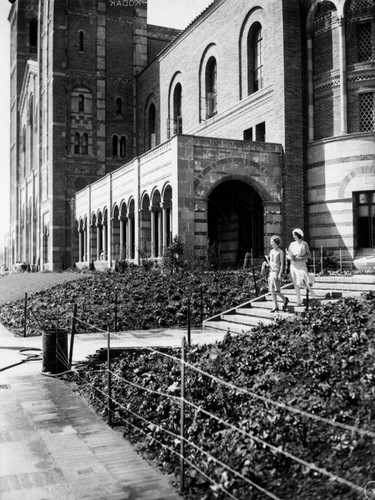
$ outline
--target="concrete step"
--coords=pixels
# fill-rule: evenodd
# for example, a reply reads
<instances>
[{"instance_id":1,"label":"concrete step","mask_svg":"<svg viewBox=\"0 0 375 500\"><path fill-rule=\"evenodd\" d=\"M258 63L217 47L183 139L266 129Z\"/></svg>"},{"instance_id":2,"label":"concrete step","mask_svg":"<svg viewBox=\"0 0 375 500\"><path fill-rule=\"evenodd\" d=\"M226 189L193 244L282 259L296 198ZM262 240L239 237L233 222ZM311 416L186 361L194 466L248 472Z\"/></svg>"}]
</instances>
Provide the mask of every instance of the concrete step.
<instances>
[{"instance_id":1,"label":"concrete step","mask_svg":"<svg viewBox=\"0 0 375 500\"><path fill-rule=\"evenodd\" d=\"M273 324L274 320L273 317L271 320L270 318L253 316L238 314L225 314L221 315L221 321L223 321L250 326L257 326L260 322L266 325Z\"/></svg>"},{"instance_id":2,"label":"concrete step","mask_svg":"<svg viewBox=\"0 0 375 500\"><path fill-rule=\"evenodd\" d=\"M270 312L273 308L273 302L272 307L268 308L255 307L247 308L249 307L237 308L235 313L241 316L250 316L255 318L259 318L260 320L265 319L274 319L275 313ZM291 314L282 311L282 303L279 306L279 313L286 317Z\"/></svg>"},{"instance_id":3,"label":"concrete step","mask_svg":"<svg viewBox=\"0 0 375 500\"><path fill-rule=\"evenodd\" d=\"M335 275L331 276L315 276L315 283L338 283L359 284L363 283L370 284L375 284L375 275L364 275L342 276Z\"/></svg>"},{"instance_id":4,"label":"concrete step","mask_svg":"<svg viewBox=\"0 0 375 500\"><path fill-rule=\"evenodd\" d=\"M233 323L228 321L222 321L219 320L215 321L208 321L204 326L205 329L210 329L228 331L235 333L241 334L242 333L246 333L250 332L253 327L246 325L242 325L237 323Z\"/></svg>"},{"instance_id":5,"label":"concrete step","mask_svg":"<svg viewBox=\"0 0 375 500\"><path fill-rule=\"evenodd\" d=\"M339 291L343 290L347 292L356 291L362 292L375 290L375 283L353 283L331 282L316 282L314 285L314 289L325 290L329 289L330 290L335 290Z\"/></svg>"}]
</instances>

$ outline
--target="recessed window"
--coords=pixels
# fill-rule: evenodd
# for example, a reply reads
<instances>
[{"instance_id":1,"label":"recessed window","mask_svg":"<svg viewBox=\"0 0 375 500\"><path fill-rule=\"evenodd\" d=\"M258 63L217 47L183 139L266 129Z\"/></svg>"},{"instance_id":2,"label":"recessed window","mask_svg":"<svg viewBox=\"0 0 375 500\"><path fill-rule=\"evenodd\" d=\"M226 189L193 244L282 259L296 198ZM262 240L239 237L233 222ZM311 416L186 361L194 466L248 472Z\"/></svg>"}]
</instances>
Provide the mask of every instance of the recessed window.
<instances>
[{"instance_id":1,"label":"recessed window","mask_svg":"<svg viewBox=\"0 0 375 500\"><path fill-rule=\"evenodd\" d=\"M257 124L255 128L256 136L256 141L263 142L265 142L266 132L265 122L260 122L262 123Z\"/></svg>"},{"instance_id":2,"label":"recessed window","mask_svg":"<svg viewBox=\"0 0 375 500\"><path fill-rule=\"evenodd\" d=\"M249 95L263 88L263 46L262 29L260 23L255 23L253 27L250 29L248 37L248 93Z\"/></svg>"},{"instance_id":3,"label":"recessed window","mask_svg":"<svg viewBox=\"0 0 375 500\"><path fill-rule=\"evenodd\" d=\"M366 62L372 60L372 50L371 27L371 23L365 23L357 25L357 36L358 58L358 62Z\"/></svg>"},{"instance_id":4,"label":"recessed window","mask_svg":"<svg viewBox=\"0 0 375 500\"><path fill-rule=\"evenodd\" d=\"M80 52L84 52L84 33L83 31L79 31L79 50Z\"/></svg>"},{"instance_id":5,"label":"recessed window","mask_svg":"<svg viewBox=\"0 0 375 500\"><path fill-rule=\"evenodd\" d=\"M207 63L205 77L206 75L206 118L209 118L217 114L217 66L215 57L210 57Z\"/></svg>"},{"instance_id":6,"label":"recessed window","mask_svg":"<svg viewBox=\"0 0 375 500\"><path fill-rule=\"evenodd\" d=\"M29 24L29 41L30 49L32 50L37 48L38 32L38 23L36 19L32 19Z\"/></svg>"},{"instance_id":7,"label":"recessed window","mask_svg":"<svg viewBox=\"0 0 375 500\"><path fill-rule=\"evenodd\" d=\"M369 92L367 93L363 93L359 95L360 120L360 132L375 132L375 92Z\"/></svg>"},{"instance_id":8,"label":"recessed window","mask_svg":"<svg viewBox=\"0 0 375 500\"><path fill-rule=\"evenodd\" d=\"M79 133L75 133L74 136L74 154L80 154L80 135Z\"/></svg>"},{"instance_id":9,"label":"recessed window","mask_svg":"<svg viewBox=\"0 0 375 500\"><path fill-rule=\"evenodd\" d=\"M116 135L114 135L112 139L112 155L115 159L116 158L118 157L118 136Z\"/></svg>"},{"instance_id":10,"label":"recessed window","mask_svg":"<svg viewBox=\"0 0 375 500\"><path fill-rule=\"evenodd\" d=\"M116 101L116 115L121 115L122 113L122 100L121 98L117 98Z\"/></svg>"},{"instance_id":11,"label":"recessed window","mask_svg":"<svg viewBox=\"0 0 375 500\"><path fill-rule=\"evenodd\" d=\"M245 130L244 129L243 135L243 139L245 140L252 141L253 139L253 128L251 127Z\"/></svg>"},{"instance_id":12,"label":"recessed window","mask_svg":"<svg viewBox=\"0 0 375 500\"><path fill-rule=\"evenodd\" d=\"M85 132L82 136L82 154L88 155L88 134L86 133Z\"/></svg>"},{"instance_id":13,"label":"recessed window","mask_svg":"<svg viewBox=\"0 0 375 500\"><path fill-rule=\"evenodd\" d=\"M81 93L78 97L78 112L84 112L84 97Z\"/></svg>"},{"instance_id":14,"label":"recessed window","mask_svg":"<svg viewBox=\"0 0 375 500\"><path fill-rule=\"evenodd\" d=\"M174 89L173 100L173 130L174 134L182 134L182 87L179 82Z\"/></svg>"},{"instance_id":15,"label":"recessed window","mask_svg":"<svg viewBox=\"0 0 375 500\"><path fill-rule=\"evenodd\" d=\"M125 157L126 151L126 140L125 136L122 136L120 140L120 157Z\"/></svg>"},{"instance_id":16,"label":"recessed window","mask_svg":"<svg viewBox=\"0 0 375 500\"><path fill-rule=\"evenodd\" d=\"M148 113L148 148L151 149L155 147L156 145L156 109L154 104L152 103L149 108Z\"/></svg>"}]
</instances>

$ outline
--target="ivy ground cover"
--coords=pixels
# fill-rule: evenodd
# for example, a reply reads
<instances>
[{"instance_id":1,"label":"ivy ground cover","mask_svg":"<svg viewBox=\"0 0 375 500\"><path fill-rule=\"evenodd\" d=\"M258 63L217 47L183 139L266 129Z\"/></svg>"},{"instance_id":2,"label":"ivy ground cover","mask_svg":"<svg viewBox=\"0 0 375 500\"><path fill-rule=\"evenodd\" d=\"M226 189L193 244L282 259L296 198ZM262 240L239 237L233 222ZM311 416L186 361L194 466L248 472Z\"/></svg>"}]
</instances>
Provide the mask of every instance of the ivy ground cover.
<instances>
[{"instance_id":1,"label":"ivy ground cover","mask_svg":"<svg viewBox=\"0 0 375 500\"><path fill-rule=\"evenodd\" d=\"M374 331L375 294L369 292L361 299L347 298L299 316L293 321L282 321L272 326L260 326L248 334L239 336L227 335L223 341L214 345L187 347L185 389L185 415L186 457L193 466L186 466L185 497L191 499L256 499L273 498L315 500L329 499L364 500L366 484L375 480L375 339ZM178 476L180 443L180 350L172 349L162 353L129 351L122 354L112 364L113 423L123 430L125 437L138 444L138 448L166 473ZM105 418L106 412L107 377L96 371L107 367L95 356L74 380L79 389ZM225 386L213 377L225 381Z\"/></svg>"},{"instance_id":2,"label":"ivy ground cover","mask_svg":"<svg viewBox=\"0 0 375 500\"><path fill-rule=\"evenodd\" d=\"M87 277L38 292L29 296L27 304L27 326L26 331L28 336L41 335L43 330L58 327L70 330L75 305L77 309L76 333L106 330L117 331L185 326L187 322L188 298L190 301L191 325L200 325L201 314L205 318L255 297L252 276L248 271L229 271L215 272L211 271L164 273L159 269L144 270L140 267L129 267L122 273L88 273ZM24 336L25 301L17 301L0 306L0 321L17 335Z\"/></svg>"}]
</instances>

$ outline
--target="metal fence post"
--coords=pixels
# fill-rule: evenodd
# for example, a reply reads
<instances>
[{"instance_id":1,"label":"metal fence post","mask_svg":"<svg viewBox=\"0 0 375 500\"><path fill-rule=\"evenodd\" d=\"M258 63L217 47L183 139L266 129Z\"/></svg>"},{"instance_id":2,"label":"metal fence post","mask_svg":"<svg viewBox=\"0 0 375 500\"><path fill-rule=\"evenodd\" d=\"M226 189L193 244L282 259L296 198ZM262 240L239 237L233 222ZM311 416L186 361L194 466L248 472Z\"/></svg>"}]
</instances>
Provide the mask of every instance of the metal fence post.
<instances>
[{"instance_id":1,"label":"metal fence post","mask_svg":"<svg viewBox=\"0 0 375 500\"><path fill-rule=\"evenodd\" d=\"M181 395L180 418L180 493L182 496L184 489L184 459L185 455L184 430L184 423L185 417L184 413L185 401L185 343L185 337L183 336L181 340Z\"/></svg>"},{"instance_id":2,"label":"metal fence post","mask_svg":"<svg viewBox=\"0 0 375 500\"><path fill-rule=\"evenodd\" d=\"M24 308L24 337L28 336L27 335L27 306L28 300L27 293L25 293Z\"/></svg>"},{"instance_id":3,"label":"metal fence post","mask_svg":"<svg viewBox=\"0 0 375 500\"><path fill-rule=\"evenodd\" d=\"M107 409L107 421L108 425L112 425L111 402L111 374L110 367L111 369L110 347L110 331L108 327L107 338L107 382L108 388Z\"/></svg>"},{"instance_id":4,"label":"metal fence post","mask_svg":"<svg viewBox=\"0 0 375 500\"><path fill-rule=\"evenodd\" d=\"M188 298L187 305L187 331L188 345L190 348L191 344L191 309L190 298Z\"/></svg>"},{"instance_id":5,"label":"metal fence post","mask_svg":"<svg viewBox=\"0 0 375 500\"><path fill-rule=\"evenodd\" d=\"M118 296L117 291L116 289L115 296L115 320L114 331L117 332L118 322Z\"/></svg>"},{"instance_id":6,"label":"metal fence post","mask_svg":"<svg viewBox=\"0 0 375 500\"><path fill-rule=\"evenodd\" d=\"M73 314L71 332L70 344L69 355L69 368L73 367L72 366L73 349L74 343L74 339L76 324L77 308L77 304L74 304L73 310Z\"/></svg>"}]
</instances>

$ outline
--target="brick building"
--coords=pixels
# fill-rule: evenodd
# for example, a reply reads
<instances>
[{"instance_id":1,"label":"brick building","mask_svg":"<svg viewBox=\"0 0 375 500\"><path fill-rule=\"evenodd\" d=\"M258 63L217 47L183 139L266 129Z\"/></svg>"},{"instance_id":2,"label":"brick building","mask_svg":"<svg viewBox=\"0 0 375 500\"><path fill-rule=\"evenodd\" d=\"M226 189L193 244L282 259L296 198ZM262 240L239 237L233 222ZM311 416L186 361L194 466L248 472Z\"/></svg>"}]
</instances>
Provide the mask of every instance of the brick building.
<instances>
[{"instance_id":1,"label":"brick building","mask_svg":"<svg viewBox=\"0 0 375 500\"><path fill-rule=\"evenodd\" d=\"M159 258L175 234L184 236L190 254L200 256L211 243L218 247L222 265L239 265L247 251L256 259L262 257L271 234L280 233L287 245L292 227L303 227L311 247L333 252L350 262L375 250L375 0L266 0L215 0L182 32L147 24L147 2L125 2L69 0L65 3L17 0L10 13L12 44L12 199L11 222L13 258L39 264L42 269L60 269L72 264L110 267L117 257L137 261L142 257ZM37 24L37 43L31 38Z\"/></svg>"}]
</instances>

